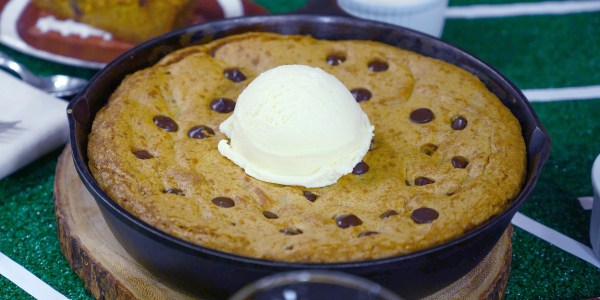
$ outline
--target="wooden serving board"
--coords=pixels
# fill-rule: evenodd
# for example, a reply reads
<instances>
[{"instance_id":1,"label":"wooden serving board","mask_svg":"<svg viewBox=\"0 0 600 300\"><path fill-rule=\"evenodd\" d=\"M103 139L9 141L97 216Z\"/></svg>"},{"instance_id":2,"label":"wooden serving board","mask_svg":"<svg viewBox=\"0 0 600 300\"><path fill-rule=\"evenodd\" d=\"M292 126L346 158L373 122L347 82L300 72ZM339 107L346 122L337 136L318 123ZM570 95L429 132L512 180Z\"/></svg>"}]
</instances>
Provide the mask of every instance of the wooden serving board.
<instances>
[{"instance_id":1,"label":"wooden serving board","mask_svg":"<svg viewBox=\"0 0 600 300\"><path fill-rule=\"evenodd\" d=\"M74 167L70 146L68 144L58 161L54 186L55 213L61 249L71 267L83 280L89 292L98 299L197 299L191 295L166 285L135 261L121 246L109 230L95 201L81 181ZM512 251L512 226L508 227L498 243L480 264L469 273L447 287L431 295L428 299L502 299L509 275Z\"/></svg>"}]
</instances>

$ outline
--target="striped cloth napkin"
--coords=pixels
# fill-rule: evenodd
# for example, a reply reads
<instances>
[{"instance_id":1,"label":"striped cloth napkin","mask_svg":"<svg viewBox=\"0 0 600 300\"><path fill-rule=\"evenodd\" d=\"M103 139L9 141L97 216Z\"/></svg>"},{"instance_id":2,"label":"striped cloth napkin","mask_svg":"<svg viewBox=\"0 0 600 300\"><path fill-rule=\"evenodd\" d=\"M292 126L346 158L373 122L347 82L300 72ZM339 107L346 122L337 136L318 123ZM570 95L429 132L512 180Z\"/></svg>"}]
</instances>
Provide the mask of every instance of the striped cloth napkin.
<instances>
[{"instance_id":1,"label":"striped cloth napkin","mask_svg":"<svg viewBox=\"0 0 600 300\"><path fill-rule=\"evenodd\" d=\"M0 71L0 110L0 122L6 122L19 121L16 125L7 129L0 130L0 148L3 152L0 156L0 179L5 177L50 151L66 143L68 139L68 124L66 114L67 102L54 97L23 82L4 71Z\"/></svg>"}]
</instances>

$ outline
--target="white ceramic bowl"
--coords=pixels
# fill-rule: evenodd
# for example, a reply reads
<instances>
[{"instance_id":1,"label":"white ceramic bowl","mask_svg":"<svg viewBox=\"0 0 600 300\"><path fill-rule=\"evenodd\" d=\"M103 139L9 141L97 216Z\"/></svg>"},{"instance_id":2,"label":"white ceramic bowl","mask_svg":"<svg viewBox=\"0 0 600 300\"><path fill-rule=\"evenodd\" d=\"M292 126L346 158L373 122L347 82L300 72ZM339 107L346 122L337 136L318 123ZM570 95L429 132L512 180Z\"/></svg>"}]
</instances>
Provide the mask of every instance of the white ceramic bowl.
<instances>
[{"instance_id":1,"label":"white ceramic bowl","mask_svg":"<svg viewBox=\"0 0 600 300\"><path fill-rule=\"evenodd\" d=\"M444 14L447 8L448 0L338 0L338 4L344 11L353 16L366 19L385 22L417 30L439 38L442 33L445 19Z\"/></svg>"},{"instance_id":2,"label":"white ceramic bowl","mask_svg":"<svg viewBox=\"0 0 600 300\"><path fill-rule=\"evenodd\" d=\"M593 165L592 170L592 174L591 176L594 196L592 216L591 220L590 229L590 240L594 251L596 256L600 258L600 154L596 159Z\"/></svg>"}]
</instances>

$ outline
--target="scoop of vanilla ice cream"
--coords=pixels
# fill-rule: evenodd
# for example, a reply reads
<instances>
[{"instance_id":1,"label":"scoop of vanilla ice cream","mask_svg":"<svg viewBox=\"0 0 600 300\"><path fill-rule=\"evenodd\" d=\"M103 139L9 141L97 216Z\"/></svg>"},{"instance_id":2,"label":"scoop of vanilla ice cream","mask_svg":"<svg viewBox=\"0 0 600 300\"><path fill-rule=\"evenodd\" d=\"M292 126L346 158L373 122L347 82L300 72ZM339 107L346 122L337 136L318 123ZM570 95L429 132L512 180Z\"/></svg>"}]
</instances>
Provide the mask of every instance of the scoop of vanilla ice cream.
<instances>
[{"instance_id":1,"label":"scoop of vanilla ice cream","mask_svg":"<svg viewBox=\"0 0 600 300\"><path fill-rule=\"evenodd\" d=\"M301 65L283 65L264 72L251 82L238 98L232 115L221 124L219 128L231 141L221 140L217 146L220 153L244 169L247 174L257 179L278 184L311 187L321 187L335 183L342 176L351 172L356 164L360 162L368 150L374 129L368 118L347 88L335 77L318 68Z\"/></svg>"}]
</instances>

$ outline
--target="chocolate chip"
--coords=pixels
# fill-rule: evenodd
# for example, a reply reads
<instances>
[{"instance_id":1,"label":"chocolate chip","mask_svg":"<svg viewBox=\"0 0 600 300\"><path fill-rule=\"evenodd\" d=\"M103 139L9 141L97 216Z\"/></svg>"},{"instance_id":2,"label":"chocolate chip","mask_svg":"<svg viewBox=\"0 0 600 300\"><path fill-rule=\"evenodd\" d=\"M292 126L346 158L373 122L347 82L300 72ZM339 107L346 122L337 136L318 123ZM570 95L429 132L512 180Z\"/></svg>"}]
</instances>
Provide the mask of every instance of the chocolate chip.
<instances>
[{"instance_id":1,"label":"chocolate chip","mask_svg":"<svg viewBox=\"0 0 600 300\"><path fill-rule=\"evenodd\" d=\"M360 175L367 173L369 171L369 167L364 161L360 161L353 169L351 174Z\"/></svg>"},{"instance_id":2,"label":"chocolate chip","mask_svg":"<svg viewBox=\"0 0 600 300\"><path fill-rule=\"evenodd\" d=\"M426 223L431 223L431 222L439 217L439 213L435 210L430 208L424 207L416 209L412 212L411 217L412 218L414 222L421 224Z\"/></svg>"},{"instance_id":3,"label":"chocolate chip","mask_svg":"<svg viewBox=\"0 0 600 300\"><path fill-rule=\"evenodd\" d=\"M411 186L411 185L408 179L405 179L405 185L407 186Z\"/></svg>"},{"instance_id":4,"label":"chocolate chip","mask_svg":"<svg viewBox=\"0 0 600 300\"><path fill-rule=\"evenodd\" d=\"M361 219L356 216L352 214L344 214L346 215L341 215L336 218L336 223L338 227L342 228L346 228L352 226L357 226L362 224L363 223Z\"/></svg>"},{"instance_id":5,"label":"chocolate chip","mask_svg":"<svg viewBox=\"0 0 600 300\"><path fill-rule=\"evenodd\" d=\"M286 235L295 235L302 234L303 232L302 230L295 228L288 228L280 230L280 232Z\"/></svg>"},{"instance_id":6,"label":"chocolate chip","mask_svg":"<svg viewBox=\"0 0 600 300\"><path fill-rule=\"evenodd\" d=\"M356 102L362 102L370 100L372 96L372 94L368 89L364 88L355 88L350 91L354 98L355 98Z\"/></svg>"},{"instance_id":7,"label":"chocolate chip","mask_svg":"<svg viewBox=\"0 0 600 300\"><path fill-rule=\"evenodd\" d=\"M230 198L226 197L217 197L212 200L212 203L220 207L227 208L229 208L235 206L235 205L234 201Z\"/></svg>"},{"instance_id":8,"label":"chocolate chip","mask_svg":"<svg viewBox=\"0 0 600 300\"><path fill-rule=\"evenodd\" d=\"M214 136L214 130L211 128L204 125L197 125L199 126L192 127L188 132L188 136L191 138L200 139L207 138L213 136Z\"/></svg>"},{"instance_id":9,"label":"chocolate chip","mask_svg":"<svg viewBox=\"0 0 600 300\"><path fill-rule=\"evenodd\" d=\"M368 69L374 72L381 72L386 71L389 67L389 66L386 62L379 60L374 60L368 63Z\"/></svg>"},{"instance_id":10,"label":"chocolate chip","mask_svg":"<svg viewBox=\"0 0 600 300\"><path fill-rule=\"evenodd\" d=\"M147 5L148 0L139 0L138 2L140 7L143 7Z\"/></svg>"},{"instance_id":11,"label":"chocolate chip","mask_svg":"<svg viewBox=\"0 0 600 300\"><path fill-rule=\"evenodd\" d=\"M214 111L221 113L228 113L234 110L235 106L235 102L232 100L228 98L215 98L210 104L211 109Z\"/></svg>"},{"instance_id":12,"label":"chocolate chip","mask_svg":"<svg viewBox=\"0 0 600 300\"><path fill-rule=\"evenodd\" d=\"M394 210L389 210L380 215L380 218L383 219L387 218L394 215L398 215L398 212Z\"/></svg>"},{"instance_id":13,"label":"chocolate chip","mask_svg":"<svg viewBox=\"0 0 600 300\"><path fill-rule=\"evenodd\" d=\"M319 196L309 191L304 191L303 194L307 200L311 201L309 202L314 202L317 198Z\"/></svg>"},{"instance_id":14,"label":"chocolate chip","mask_svg":"<svg viewBox=\"0 0 600 300\"><path fill-rule=\"evenodd\" d=\"M371 236L379 234L379 232L371 231L367 231L362 233L358 235L359 239L361 237Z\"/></svg>"},{"instance_id":15,"label":"chocolate chip","mask_svg":"<svg viewBox=\"0 0 600 300\"><path fill-rule=\"evenodd\" d=\"M224 76L228 79L234 82L239 82L243 81L247 79L246 77L239 69L235 68L229 68L224 70Z\"/></svg>"},{"instance_id":16,"label":"chocolate chip","mask_svg":"<svg viewBox=\"0 0 600 300\"><path fill-rule=\"evenodd\" d=\"M457 156L452 158L452 163L455 168L466 168L469 162L467 159L461 156Z\"/></svg>"},{"instance_id":17,"label":"chocolate chip","mask_svg":"<svg viewBox=\"0 0 600 300\"><path fill-rule=\"evenodd\" d=\"M467 125L467 120L461 116L457 116L459 117L454 118L451 125L452 129L457 130L463 130Z\"/></svg>"},{"instance_id":18,"label":"chocolate chip","mask_svg":"<svg viewBox=\"0 0 600 300\"><path fill-rule=\"evenodd\" d=\"M342 55L338 54L332 54L328 56L327 56L326 60L328 64L332 66L336 66L342 63L346 60L346 57Z\"/></svg>"},{"instance_id":19,"label":"chocolate chip","mask_svg":"<svg viewBox=\"0 0 600 300\"><path fill-rule=\"evenodd\" d=\"M155 116L153 119L154 124L160 128L161 128L169 132L174 132L178 130L178 126L176 122L172 119L169 117L162 115L158 115L160 116Z\"/></svg>"},{"instance_id":20,"label":"chocolate chip","mask_svg":"<svg viewBox=\"0 0 600 300\"><path fill-rule=\"evenodd\" d=\"M431 156L437 151L438 147L438 146L433 144L427 143L429 144L425 144L420 147L420 152L425 154L429 156Z\"/></svg>"},{"instance_id":21,"label":"chocolate chip","mask_svg":"<svg viewBox=\"0 0 600 300\"><path fill-rule=\"evenodd\" d=\"M263 211L263 216L268 219L275 219L280 218L275 213L268 211Z\"/></svg>"},{"instance_id":22,"label":"chocolate chip","mask_svg":"<svg viewBox=\"0 0 600 300\"><path fill-rule=\"evenodd\" d=\"M415 177L414 183L415 185L420 186L426 185L434 183L434 180L430 179L426 177L417 177L416 179Z\"/></svg>"},{"instance_id":23,"label":"chocolate chip","mask_svg":"<svg viewBox=\"0 0 600 300\"><path fill-rule=\"evenodd\" d=\"M171 189L164 190L163 193L168 193L177 195L182 196L184 196L185 195L183 191L181 189L175 188L169 188Z\"/></svg>"},{"instance_id":24,"label":"chocolate chip","mask_svg":"<svg viewBox=\"0 0 600 300\"><path fill-rule=\"evenodd\" d=\"M138 150L131 152L139 159L150 159L155 157L152 154L145 150Z\"/></svg>"},{"instance_id":25,"label":"chocolate chip","mask_svg":"<svg viewBox=\"0 0 600 300\"><path fill-rule=\"evenodd\" d=\"M434 118L433 112L429 109L425 108L421 108L414 110L410 115L410 120L414 123L422 124L423 123L427 123L433 120Z\"/></svg>"}]
</instances>

